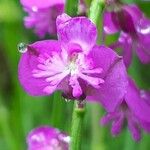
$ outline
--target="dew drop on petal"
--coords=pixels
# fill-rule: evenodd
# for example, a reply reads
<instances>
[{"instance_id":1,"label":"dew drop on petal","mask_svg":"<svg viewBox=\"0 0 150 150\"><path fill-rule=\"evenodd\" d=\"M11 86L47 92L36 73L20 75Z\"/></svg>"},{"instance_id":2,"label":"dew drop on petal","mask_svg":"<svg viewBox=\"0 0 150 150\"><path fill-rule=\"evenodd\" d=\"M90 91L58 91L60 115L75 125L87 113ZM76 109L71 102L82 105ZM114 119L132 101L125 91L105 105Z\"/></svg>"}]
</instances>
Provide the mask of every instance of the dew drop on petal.
<instances>
[{"instance_id":1,"label":"dew drop on petal","mask_svg":"<svg viewBox=\"0 0 150 150\"><path fill-rule=\"evenodd\" d=\"M23 43L19 43L17 47L18 47L18 51L21 53L23 53L27 52L27 44Z\"/></svg>"}]
</instances>

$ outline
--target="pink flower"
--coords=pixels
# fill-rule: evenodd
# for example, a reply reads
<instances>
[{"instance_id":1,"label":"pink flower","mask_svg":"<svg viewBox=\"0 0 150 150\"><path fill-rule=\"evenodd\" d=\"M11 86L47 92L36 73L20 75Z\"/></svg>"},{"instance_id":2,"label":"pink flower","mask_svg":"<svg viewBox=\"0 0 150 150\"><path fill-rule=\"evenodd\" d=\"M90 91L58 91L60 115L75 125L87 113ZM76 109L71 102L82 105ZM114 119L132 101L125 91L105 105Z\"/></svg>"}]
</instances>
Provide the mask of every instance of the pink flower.
<instances>
[{"instance_id":1,"label":"pink flower","mask_svg":"<svg viewBox=\"0 0 150 150\"><path fill-rule=\"evenodd\" d=\"M89 95L90 95L89 99L93 100L92 95L96 93L101 93L101 99L108 101L115 100L117 105L119 99L125 94L127 82L126 76L126 72L121 58L112 50L104 46L100 46L96 45L97 32L96 27L88 18L84 17L76 17L72 18L64 14L57 17L57 28L59 41L51 40L39 41L35 43L28 45L27 52L23 54L19 63L19 79L25 91L31 95L36 96L40 96L47 95L51 94L57 90L62 91L64 96L71 99L85 99Z\"/></svg>"},{"instance_id":2,"label":"pink flower","mask_svg":"<svg viewBox=\"0 0 150 150\"><path fill-rule=\"evenodd\" d=\"M106 116L104 116L101 120L101 124L105 125L111 122L112 124L112 126L111 131L113 135L117 135L120 133L123 126L126 121L129 129L132 135L133 139L137 141L141 139L141 129L143 129L148 132L150 132L150 104L150 94L149 96L148 92L144 91L141 92L136 86L134 82L130 79L129 78L129 83L128 87L127 92L121 102L116 108L114 111L111 111L108 106L107 108L107 103L105 103L105 107L107 111L108 112Z\"/></svg>"},{"instance_id":3,"label":"pink flower","mask_svg":"<svg viewBox=\"0 0 150 150\"><path fill-rule=\"evenodd\" d=\"M57 33L56 28L56 20L57 16L61 14L64 10L64 6L65 0L21 0L21 4L23 5L24 9L28 14L28 15L29 16L25 17L24 22L26 28L34 28L35 33L40 37L44 37L46 33L52 34L52 35Z\"/></svg>"},{"instance_id":4,"label":"pink flower","mask_svg":"<svg viewBox=\"0 0 150 150\"><path fill-rule=\"evenodd\" d=\"M115 49L120 48L123 50L122 56L123 54L124 61L127 67L131 64L132 56L132 51L134 48L138 56L142 63L149 63L150 61L150 19L146 18L140 9L135 5L124 5L119 2L112 2L110 1L112 8L113 6L113 11L108 11L106 10L104 14L104 30L106 34L113 34L119 32L120 32L120 36L118 41L111 46Z\"/></svg>"},{"instance_id":5,"label":"pink flower","mask_svg":"<svg viewBox=\"0 0 150 150\"><path fill-rule=\"evenodd\" d=\"M42 126L40 127L35 129L31 131L27 137L28 150L69 150L70 137L64 133L61 132L57 129L50 127L46 126Z\"/></svg>"}]
</instances>

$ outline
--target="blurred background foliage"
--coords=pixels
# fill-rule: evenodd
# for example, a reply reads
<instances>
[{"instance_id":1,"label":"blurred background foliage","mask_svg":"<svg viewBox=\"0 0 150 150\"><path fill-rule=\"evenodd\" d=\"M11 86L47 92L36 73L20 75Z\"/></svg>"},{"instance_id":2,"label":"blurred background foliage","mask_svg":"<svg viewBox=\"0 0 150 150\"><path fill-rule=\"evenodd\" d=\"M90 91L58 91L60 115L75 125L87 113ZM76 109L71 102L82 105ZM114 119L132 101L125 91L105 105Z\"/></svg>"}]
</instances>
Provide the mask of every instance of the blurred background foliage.
<instances>
[{"instance_id":1,"label":"blurred background foliage","mask_svg":"<svg viewBox=\"0 0 150 150\"><path fill-rule=\"evenodd\" d=\"M17 49L17 44L21 42L31 43L40 39L30 30L25 29L23 23L23 18L25 14L18 0L0 0L0 150L26 150L27 148L25 139L28 132L34 128L43 125L48 125L56 127L66 132L70 133L70 127L72 112L73 102L66 102L62 97L61 99L60 93L55 93L54 95L47 97L32 97L26 94L21 87L18 81L17 70L18 63L20 56L20 54ZM109 149L118 150L150 150L150 135L144 134L142 139L140 143L135 143L132 139L127 129L125 127L122 133L117 137L114 138L111 136L109 128L103 127L100 126L99 121L100 117L104 114L104 110L100 106L96 104L87 104L87 113L85 119L84 135L83 140L83 145L82 150L111 150ZM134 56L134 60L129 70L129 74L133 77L139 86L140 87L146 89L150 89L150 65L142 65L136 56ZM129 3L134 2L138 4L140 8L144 11L146 15L150 17L150 2L147 0L123 0L124 2ZM110 42L115 37L109 37ZM88 5L91 0L87 0Z\"/></svg>"}]
</instances>

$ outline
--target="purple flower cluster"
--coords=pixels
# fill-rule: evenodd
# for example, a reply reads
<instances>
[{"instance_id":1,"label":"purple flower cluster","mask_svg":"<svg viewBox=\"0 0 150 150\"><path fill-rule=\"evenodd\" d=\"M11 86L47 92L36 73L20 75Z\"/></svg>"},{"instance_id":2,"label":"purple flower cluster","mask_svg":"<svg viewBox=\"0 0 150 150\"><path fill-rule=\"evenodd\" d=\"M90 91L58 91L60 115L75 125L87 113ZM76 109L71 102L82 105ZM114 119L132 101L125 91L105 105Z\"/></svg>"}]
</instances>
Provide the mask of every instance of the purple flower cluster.
<instances>
[{"instance_id":1,"label":"purple flower cluster","mask_svg":"<svg viewBox=\"0 0 150 150\"><path fill-rule=\"evenodd\" d=\"M150 19L146 18L139 8L133 4L131 5L123 4L118 1L110 0L107 4L108 6L104 13L104 31L106 35L109 34L120 33L118 41L110 45L111 49L116 49L121 48L124 61L126 67L129 67L132 61L132 50L135 50L141 62L146 63L150 63ZM149 120L150 112L150 94L148 91L140 90L135 84L132 79L128 77L128 82L127 91L116 107L112 111L112 107L109 107L109 103L108 105L106 100L102 103L101 103L106 110L108 114L101 119L101 124L105 125L112 122L112 127L111 131L113 135L117 135L120 133L123 126L126 121L128 126L128 127L132 135L133 139L137 141L141 139L141 129L143 128L145 131L150 132L150 118ZM96 96L99 97L99 95Z\"/></svg>"},{"instance_id":2,"label":"purple flower cluster","mask_svg":"<svg viewBox=\"0 0 150 150\"><path fill-rule=\"evenodd\" d=\"M57 129L50 127L46 126L42 126L40 127L35 129L31 131L27 137L28 149L29 150L69 150L70 137L64 133L61 132Z\"/></svg>"},{"instance_id":3,"label":"purple flower cluster","mask_svg":"<svg viewBox=\"0 0 150 150\"><path fill-rule=\"evenodd\" d=\"M113 3L113 9L111 8L113 10L106 10L104 14L104 30L106 34L113 34L119 32L120 32L120 35L118 41L112 45L111 44L111 48L118 49L116 48L120 48L124 51L122 53L124 60L124 61L127 67L131 64L132 56L132 51L134 48L138 56L142 63L150 63L150 19L146 18L139 8L135 5L134 4L128 5L123 5L122 3L118 2L110 2L111 6Z\"/></svg>"},{"instance_id":4,"label":"purple flower cluster","mask_svg":"<svg viewBox=\"0 0 150 150\"><path fill-rule=\"evenodd\" d=\"M65 0L20 0L21 3L25 11L29 15L24 18L24 24L27 29L33 28L35 33L41 38L43 38L46 34L55 35L56 35L57 31L56 26L56 20L57 16L63 13L64 11ZM86 6L84 1L82 0L80 0L79 3L79 14L85 14L86 10Z\"/></svg>"},{"instance_id":5,"label":"purple flower cluster","mask_svg":"<svg viewBox=\"0 0 150 150\"><path fill-rule=\"evenodd\" d=\"M108 114L101 119L101 124L105 125L109 123L110 122L112 122L112 127L111 131L113 135L117 135L121 132L122 126L123 126L125 121L127 121L127 124L130 131L132 135L133 139L137 141L141 139L141 129L142 127L145 131L150 132L150 116L149 118L150 112L150 92L148 92L138 89L134 82L129 77L129 83L127 88L127 92L122 99L121 103L116 107L114 111L111 111L107 105L105 107L108 112Z\"/></svg>"},{"instance_id":6,"label":"purple flower cluster","mask_svg":"<svg viewBox=\"0 0 150 150\"><path fill-rule=\"evenodd\" d=\"M22 5L23 5L24 9L28 14L28 16L24 18L25 27L28 28L34 28L35 33L40 37L44 37L46 33L52 34L56 34L56 20L57 16L64 12L64 6L65 0L20 0Z\"/></svg>"},{"instance_id":7,"label":"purple flower cluster","mask_svg":"<svg viewBox=\"0 0 150 150\"><path fill-rule=\"evenodd\" d=\"M126 69L131 64L132 58L132 51L134 48L138 56L143 63L150 63L150 20L146 18L136 5L124 5L117 0L116 1L112 0L107 1L111 6L111 11L108 6L107 9L104 13L104 30L106 34L120 33L118 41L112 44L109 48L103 45L96 45L97 35L97 28L87 17L74 17L72 18L63 12L65 0L55 0L21 0L21 4L24 6L24 10L30 15L25 18L25 26L28 28L34 28L35 32L41 37L45 36L46 33L58 35L58 40L48 40L38 41L25 47L26 51L22 55L19 64L18 74L21 85L28 94L34 96L43 96L50 95L56 91L61 91L63 96L68 99L81 101L85 99L91 102L98 102L106 109L107 113L101 120L101 124L105 125L112 122L112 135L118 135L121 131L125 121L126 122L134 140L138 141L141 137L141 128L150 133L150 92L139 89L135 84L131 78L127 76ZM56 129L48 127L42 127L34 130L27 136L28 150L52 150L56 149L61 150L68 150L69 138L67 135L61 133ZM122 50L123 59L111 49L121 48ZM82 0L80 1L83 7L85 13L85 6Z\"/></svg>"}]
</instances>

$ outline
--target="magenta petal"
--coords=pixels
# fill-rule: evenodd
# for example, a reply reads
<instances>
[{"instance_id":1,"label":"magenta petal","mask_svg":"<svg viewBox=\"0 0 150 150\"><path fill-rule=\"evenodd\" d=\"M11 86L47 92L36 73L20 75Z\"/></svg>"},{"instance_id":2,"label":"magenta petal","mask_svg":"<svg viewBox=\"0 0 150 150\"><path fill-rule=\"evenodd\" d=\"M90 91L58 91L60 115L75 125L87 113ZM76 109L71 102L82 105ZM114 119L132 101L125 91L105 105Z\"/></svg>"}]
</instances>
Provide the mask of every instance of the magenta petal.
<instances>
[{"instance_id":1,"label":"magenta petal","mask_svg":"<svg viewBox=\"0 0 150 150\"><path fill-rule=\"evenodd\" d=\"M138 35L137 46L136 50L137 54L139 57L141 61L141 62L145 63L149 63L150 61L150 43L149 45L150 41L150 20L145 18L141 18L143 19L140 19L139 24L137 24L137 33Z\"/></svg>"},{"instance_id":2,"label":"magenta petal","mask_svg":"<svg viewBox=\"0 0 150 150\"><path fill-rule=\"evenodd\" d=\"M123 115L121 116L115 120L113 121L111 131L112 135L116 136L116 135L120 134L122 127L124 119L124 116Z\"/></svg>"},{"instance_id":3,"label":"magenta petal","mask_svg":"<svg viewBox=\"0 0 150 150\"><path fill-rule=\"evenodd\" d=\"M50 54L53 52L60 52L60 43L56 41L52 40L48 40L46 41L40 41L30 45L28 46L33 49L31 50L30 51L28 47L28 51L26 53L22 54L22 56L19 63L19 67L18 71L19 77L20 82L26 92L33 96L39 96L51 94L52 93L45 92L44 93L44 89L48 86L49 86L49 83L45 81L45 78L37 78L33 77L33 70L37 68L38 62L38 56L45 53ZM53 91L50 92L52 92L56 89L53 88Z\"/></svg>"},{"instance_id":4,"label":"magenta petal","mask_svg":"<svg viewBox=\"0 0 150 150\"><path fill-rule=\"evenodd\" d=\"M123 52L122 56L123 54L123 59L126 66L127 67L129 67L130 63L131 65L132 57L132 43L133 45L131 37L129 35L122 32L120 35L119 40L118 38L121 48L122 46Z\"/></svg>"},{"instance_id":5,"label":"magenta petal","mask_svg":"<svg viewBox=\"0 0 150 150\"><path fill-rule=\"evenodd\" d=\"M139 120L141 125L143 129L149 133L150 133L150 122L146 122L146 121Z\"/></svg>"},{"instance_id":6,"label":"magenta petal","mask_svg":"<svg viewBox=\"0 0 150 150\"><path fill-rule=\"evenodd\" d=\"M112 121L117 118L118 118L118 113L116 112L111 112L113 113L108 113L108 114L102 117L100 121L101 125L108 125L106 124L110 123L110 121Z\"/></svg>"},{"instance_id":7,"label":"magenta petal","mask_svg":"<svg viewBox=\"0 0 150 150\"><path fill-rule=\"evenodd\" d=\"M104 30L106 34L113 34L119 31L120 27L119 26L119 22L117 22L115 13L114 12L110 12L106 11L104 14Z\"/></svg>"},{"instance_id":8,"label":"magenta petal","mask_svg":"<svg viewBox=\"0 0 150 150\"><path fill-rule=\"evenodd\" d=\"M122 8L122 10L119 14L118 12L118 17L120 24L121 29L126 32L132 35L136 34L136 30L135 28L137 27L135 27L139 21L141 19L142 15L141 11L134 5L124 5Z\"/></svg>"},{"instance_id":9,"label":"magenta petal","mask_svg":"<svg viewBox=\"0 0 150 150\"><path fill-rule=\"evenodd\" d=\"M135 26L138 21L139 23L139 20L143 17L143 13L142 12L138 7L137 5L133 4L129 5L125 5L123 6L123 10L127 11L130 15L132 18L132 20L135 24Z\"/></svg>"},{"instance_id":10,"label":"magenta petal","mask_svg":"<svg viewBox=\"0 0 150 150\"><path fill-rule=\"evenodd\" d=\"M58 24L57 29L59 39L63 44L64 47L67 48L67 45L73 44L77 44L80 45L84 53L88 53L89 50L95 45L97 37L97 31L96 27L90 20L85 17L75 17L71 19L63 23L62 22L60 27Z\"/></svg>"},{"instance_id":11,"label":"magenta petal","mask_svg":"<svg viewBox=\"0 0 150 150\"><path fill-rule=\"evenodd\" d=\"M131 63L132 59L132 44L133 46L132 40L129 34L127 34L123 32L121 32L118 41L117 41L109 46L111 48L115 50L121 49L122 53L121 51L121 54L123 57L124 62L126 67L129 67Z\"/></svg>"},{"instance_id":12,"label":"magenta petal","mask_svg":"<svg viewBox=\"0 0 150 150\"><path fill-rule=\"evenodd\" d=\"M150 51L150 47L145 47L147 46L140 44L142 43L138 43L136 48L136 52L138 56L142 63L150 63L150 52L147 51ZM149 38L150 38L150 37L149 36Z\"/></svg>"},{"instance_id":13,"label":"magenta petal","mask_svg":"<svg viewBox=\"0 0 150 150\"><path fill-rule=\"evenodd\" d=\"M150 91L142 90L141 89L140 94L142 99L146 102L147 102L147 103L150 107Z\"/></svg>"},{"instance_id":14,"label":"magenta petal","mask_svg":"<svg viewBox=\"0 0 150 150\"><path fill-rule=\"evenodd\" d=\"M44 8L45 8L53 6L59 4L64 4L65 2L65 0L20 0L21 4L25 6L26 7L31 8L35 7L33 8L39 8L37 9Z\"/></svg>"},{"instance_id":15,"label":"magenta petal","mask_svg":"<svg viewBox=\"0 0 150 150\"><path fill-rule=\"evenodd\" d=\"M136 26L137 33L140 39L140 42L144 44L145 46L145 44L148 45L150 41L150 19L148 19L144 17L142 18L141 18Z\"/></svg>"},{"instance_id":16,"label":"magenta petal","mask_svg":"<svg viewBox=\"0 0 150 150\"><path fill-rule=\"evenodd\" d=\"M114 63L115 62L119 59L122 58L116 54L118 53L116 53L111 49L103 45L99 46L94 46L93 48L88 55L88 56L94 60L94 63L95 67L99 67L103 69L102 74L104 77L105 75L108 71L110 69L110 65L111 67Z\"/></svg>"},{"instance_id":17,"label":"magenta petal","mask_svg":"<svg viewBox=\"0 0 150 150\"><path fill-rule=\"evenodd\" d=\"M142 100L148 104L150 107L150 91L141 90L140 93ZM145 121L141 120L139 120L141 124L141 125L146 131L150 133L150 122Z\"/></svg>"},{"instance_id":18,"label":"magenta petal","mask_svg":"<svg viewBox=\"0 0 150 150\"><path fill-rule=\"evenodd\" d=\"M92 91L90 96L86 98L89 100L92 100L98 102L100 102L108 112L113 112L120 103L122 102L124 94L126 93L127 80L127 76L125 67L123 61L117 55L117 54L110 49L105 47L99 47L99 50L97 47L97 52L93 50L92 51L95 58L94 60L98 62L97 63L103 70L104 79L104 83L101 85L99 89Z\"/></svg>"},{"instance_id":19,"label":"magenta petal","mask_svg":"<svg viewBox=\"0 0 150 150\"><path fill-rule=\"evenodd\" d=\"M59 15L56 20L56 24L59 31L59 28L63 27L64 23L72 18L68 15L64 13L60 15Z\"/></svg>"},{"instance_id":20,"label":"magenta petal","mask_svg":"<svg viewBox=\"0 0 150 150\"><path fill-rule=\"evenodd\" d=\"M128 127L131 133L133 138L135 141L139 141L141 138L141 131L138 125L134 120L130 119L128 119Z\"/></svg>"},{"instance_id":21,"label":"magenta petal","mask_svg":"<svg viewBox=\"0 0 150 150\"><path fill-rule=\"evenodd\" d=\"M140 98L140 93L139 91L132 80L129 80L129 84L127 93L125 99L125 100L129 107L136 116L136 117L145 122L150 122L150 106L147 104L148 103Z\"/></svg>"},{"instance_id":22,"label":"magenta petal","mask_svg":"<svg viewBox=\"0 0 150 150\"><path fill-rule=\"evenodd\" d=\"M104 107L105 107L107 111L112 112L113 112L118 105L122 102L124 94L125 94L126 90L127 81L126 76L125 68L122 60L120 60L112 67L107 75L104 83L99 90L96 91L98 92L94 94L97 94L97 100L99 100Z\"/></svg>"}]
</instances>

